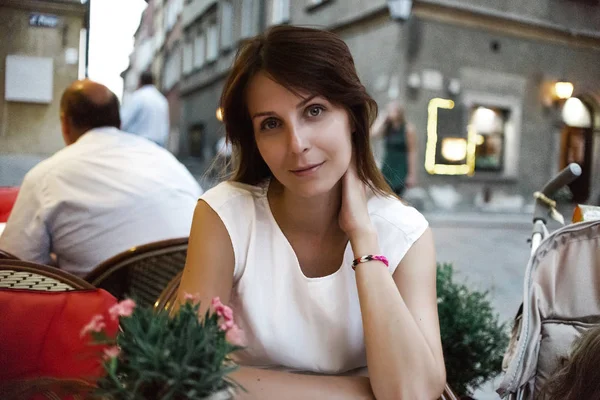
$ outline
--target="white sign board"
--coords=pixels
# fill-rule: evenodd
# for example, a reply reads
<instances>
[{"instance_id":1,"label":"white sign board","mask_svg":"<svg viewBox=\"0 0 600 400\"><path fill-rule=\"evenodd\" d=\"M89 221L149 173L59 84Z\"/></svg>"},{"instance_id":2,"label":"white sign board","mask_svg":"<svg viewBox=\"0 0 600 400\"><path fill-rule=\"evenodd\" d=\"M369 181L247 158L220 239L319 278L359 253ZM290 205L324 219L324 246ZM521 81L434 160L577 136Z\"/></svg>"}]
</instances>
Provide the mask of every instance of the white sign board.
<instances>
[{"instance_id":1,"label":"white sign board","mask_svg":"<svg viewBox=\"0 0 600 400\"><path fill-rule=\"evenodd\" d=\"M14 55L8 55L6 59L5 92L5 100L10 101L38 103L48 103L52 102L53 92L53 59L51 58Z\"/></svg>"}]
</instances>

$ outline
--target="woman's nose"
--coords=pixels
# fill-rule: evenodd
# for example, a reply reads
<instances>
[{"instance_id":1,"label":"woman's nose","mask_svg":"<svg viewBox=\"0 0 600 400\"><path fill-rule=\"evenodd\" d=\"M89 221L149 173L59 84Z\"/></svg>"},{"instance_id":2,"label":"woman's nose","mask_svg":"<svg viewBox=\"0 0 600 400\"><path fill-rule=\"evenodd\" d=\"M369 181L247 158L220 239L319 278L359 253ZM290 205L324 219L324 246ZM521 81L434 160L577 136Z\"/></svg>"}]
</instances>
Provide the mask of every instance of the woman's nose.
<instances>
[{"instance_id":1,"label":"woman's nose","mask_svg":"<svg viewBox=\"0 0 600 400\"><path fill-rule=\"evenodd\" d=\"M289 149L292 153L296 154L300 154L306 152L310 147L310 142L307 131L301 127L291 124L290 123L288 130L288 137Z\"/></svg>"}]
</instances>

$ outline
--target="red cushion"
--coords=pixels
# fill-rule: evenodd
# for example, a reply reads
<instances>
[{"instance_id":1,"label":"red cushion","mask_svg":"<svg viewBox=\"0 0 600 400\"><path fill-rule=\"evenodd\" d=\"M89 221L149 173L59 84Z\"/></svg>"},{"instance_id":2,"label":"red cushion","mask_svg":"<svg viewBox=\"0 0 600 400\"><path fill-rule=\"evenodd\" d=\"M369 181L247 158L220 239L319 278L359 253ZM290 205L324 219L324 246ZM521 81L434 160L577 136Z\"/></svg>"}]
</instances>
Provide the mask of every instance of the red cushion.
<instances>
[{"instance_id":1,"label":"red cushion","mask_svg":"<svg viewBox=\"0 0 600 400\"><path fill-rule=\"evenodd\" d=\"M19 191L19 187L0 187L0 222L7 222L9 216L17 197Z\"/></svg>"},{"instance_id":2,"label":"red cushion","mask_svg":"<svg viewBox=\"0 0 600 400\"><path fill-rule=\"evenodd\" d=\"M100 355L103 347L89 346L90 336L81 337L80 333L83 327L88 324L94 315L102 314L107 324L106 330L112 337L116 334L119 322L111 320L107 310L118 302L112 295L102 289L64 292L48 292L24 290L0 289L0 381L7 380L45 377L85 379L93 382L103 374Z\"/></svg>"}]
</instances>

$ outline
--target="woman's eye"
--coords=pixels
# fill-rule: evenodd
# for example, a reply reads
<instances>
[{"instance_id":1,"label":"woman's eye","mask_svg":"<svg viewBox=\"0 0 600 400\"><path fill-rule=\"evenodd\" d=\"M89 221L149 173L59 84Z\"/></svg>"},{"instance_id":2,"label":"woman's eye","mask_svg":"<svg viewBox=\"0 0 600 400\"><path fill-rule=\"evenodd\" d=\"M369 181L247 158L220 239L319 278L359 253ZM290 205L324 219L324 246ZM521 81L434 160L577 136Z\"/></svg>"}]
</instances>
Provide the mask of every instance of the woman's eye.
<instances>
[{"instance_id":1,"label":"woman's eye","mask_svg":"<svg viewBox=\"0 0 600 400\"><path fill-rule=\"evenodd\" d=\"M269 130L277 128L279 125L278 121L274 119L266 119L261 125L261 130Z\"/></svg>"},{"instance_id":2,"label":"woman's eye","mask_svg":"<svg viewBox=\"0 0 600 400\"><path fill-rule=\"evenodd\" d=\"M321 115L324 110L324 107L319 105L314 105L309 107L308 107L307 111L309 116L314 117Z\"/></svg>"}]
</instances>

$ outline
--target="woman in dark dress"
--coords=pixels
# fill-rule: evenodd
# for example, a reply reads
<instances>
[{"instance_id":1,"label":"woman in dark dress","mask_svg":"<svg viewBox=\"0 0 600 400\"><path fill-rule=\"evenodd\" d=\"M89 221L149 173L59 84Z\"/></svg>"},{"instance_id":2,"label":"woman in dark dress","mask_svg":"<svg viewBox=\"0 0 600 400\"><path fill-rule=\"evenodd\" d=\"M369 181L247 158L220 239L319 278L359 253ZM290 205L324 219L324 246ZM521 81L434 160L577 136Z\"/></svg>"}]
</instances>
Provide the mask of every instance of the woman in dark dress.
<instances>
[{"instance_id":1,"label":"woman in dark dress","mask_svg":"<svg viewBox=\"0 0 600 400\"><path fill-rule=\"evenodd\" d=\"M387 106L387 111L378 118L374 124L371 133L372 137L376 137L383 136L385 141L385 152L384 161L382 167L382 172L388 183L398 195L402 195L406 188L414 187L417 183L417 149L416 134L413 126L405 121L404 111L397 102L392 102Z\"/></svg>"}]
</instances>

